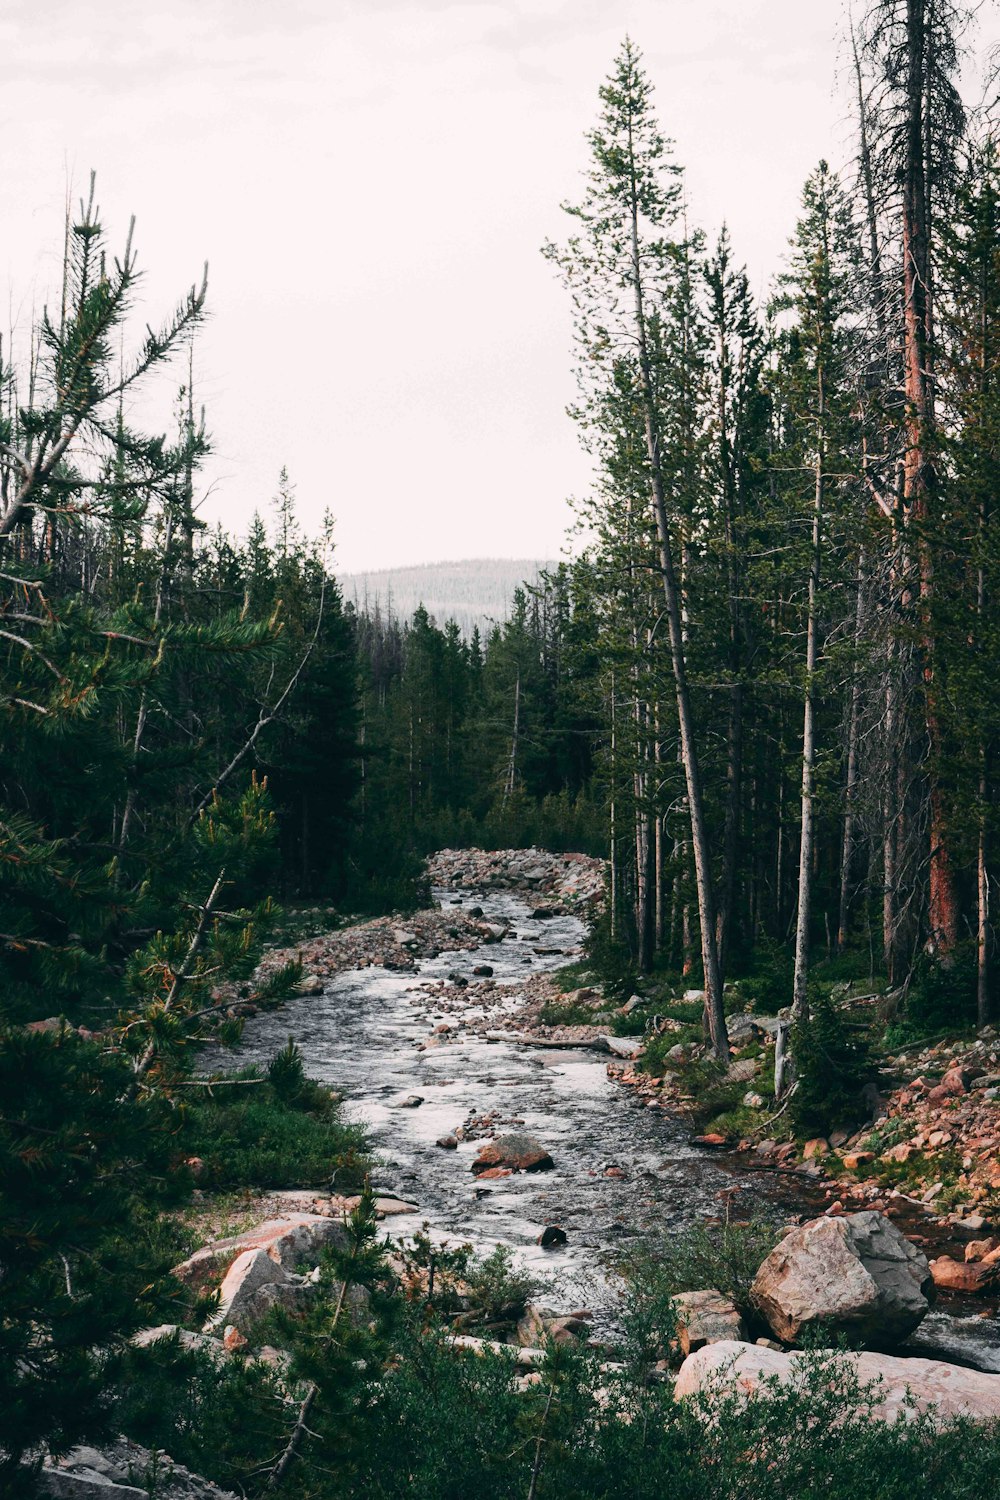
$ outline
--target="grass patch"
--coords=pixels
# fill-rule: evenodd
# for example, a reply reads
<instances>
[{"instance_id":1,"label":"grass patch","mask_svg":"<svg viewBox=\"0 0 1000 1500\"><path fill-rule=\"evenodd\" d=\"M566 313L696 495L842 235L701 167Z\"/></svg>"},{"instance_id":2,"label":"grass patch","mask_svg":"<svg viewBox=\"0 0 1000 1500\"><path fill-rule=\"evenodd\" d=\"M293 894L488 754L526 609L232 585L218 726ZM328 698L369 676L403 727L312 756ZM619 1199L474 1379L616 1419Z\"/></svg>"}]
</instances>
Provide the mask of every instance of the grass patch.
<instances>
[{"instance_id":1,"label":"grass patch","mask_svg":"<svg viewBox=\"0 0 1000 1500\"><path fill-rule=\"evenodd\" d=\"M264 1071L253 1067L218 1077L214 1088L192 1089L186 1102L183 1138L185 1153L203 1161L198 1185L213 1190L323 1186L335 1177L337 1189L361 1186L367 1164L365 1135L360 1127L342 1123L338 1104L328 1090L305 1076L299 1051L290 1043Z\"/></svg>"}]
</instances>

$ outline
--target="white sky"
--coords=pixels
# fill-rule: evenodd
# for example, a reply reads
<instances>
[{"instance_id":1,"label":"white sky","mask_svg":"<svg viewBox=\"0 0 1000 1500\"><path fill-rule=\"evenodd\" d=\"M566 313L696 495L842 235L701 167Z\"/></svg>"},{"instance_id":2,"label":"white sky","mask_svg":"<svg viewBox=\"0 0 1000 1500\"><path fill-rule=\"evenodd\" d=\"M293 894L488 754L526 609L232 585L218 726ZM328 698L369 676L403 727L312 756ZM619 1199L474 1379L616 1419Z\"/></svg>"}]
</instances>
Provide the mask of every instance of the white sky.
<instances>
[{"instance_id":1,"label":"white sky","mask_svg":"<svg viewBox=\"0 0 1000 1500\"><path fill-rule=\"evenodd\" d=\"M570 311L539 246L564 232L559 202L576 196L599 85L626 30L644 51L662 126L687 168L692 219L715 233L724 217L760 291L784 252L802 182L821 155L841 161L849 134L845 96L836 89L841 0L236 0L6 0L0 18L0 281L21 326L57 280L66 172L80 193L91 167L98 169L98 198L117 247L133 211L146 279L143 315L154 323L209 260L211 317L197 350L198 389L214 439L204 514L242 532L254 507L267 507L282 463L296 482L302 521L315 527L327 506L336 515L339 567L353 569L477 555L558 555L568 519L565 496L586 490L589 472L564 406L572 399Z\"/></svg>"}]
</instances>

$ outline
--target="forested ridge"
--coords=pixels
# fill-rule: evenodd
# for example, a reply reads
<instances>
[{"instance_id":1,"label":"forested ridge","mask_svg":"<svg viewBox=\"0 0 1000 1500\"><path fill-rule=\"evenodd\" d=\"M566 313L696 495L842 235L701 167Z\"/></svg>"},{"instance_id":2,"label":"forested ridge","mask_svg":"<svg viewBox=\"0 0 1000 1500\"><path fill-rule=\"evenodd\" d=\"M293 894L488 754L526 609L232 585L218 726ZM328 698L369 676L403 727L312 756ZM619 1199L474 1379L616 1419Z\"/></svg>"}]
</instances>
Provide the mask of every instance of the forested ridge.
<instances>
[{"instance_id":1,"label":"forested ridge","mask_svg":"<svg viewBox=\"0 0 1000 1500\"><path fill-rule=\"evenodd\" d=\"M490 1347L456 1363L453 1335L516 1326L535 1294L502 1249L487 1259L419 1237L399 1256L381 1241L369 1143L291 1044L264 1069L205 1073L250 1017L324 988L300 958L314 934L431 905L426 859L437 850L545 850L604 859L607 883L563 1002L540 1009L541 1025L589 1026L594 983L637 1070L675 1089L716 1146L768 1130L853 1145L855 1164L906 1143L876 1111L885 1049L962 1036L988 1049L997 1017L1000 700L1000 173L993 78L982 101L963 96L962 67L976 44L975 7L958 0L870 0L843 36L854 135L849 160L809 172L781 271L758 300L727 229L707 237L669 139L670 109L628 38L600 89L582 186L565 208L565 235L541 247L574 320L575 422L595 468L592 493L573 503L569 557L522 581L495 624L438 617L429 599L407 614L338 583L336 501L316 537L299 522L292 446L268 511L231 530L202 520L212 421L198 394L199 330L212 306L207 268L160 323L143 299L136 229L103 223L94 177L66 222L61 284L28 332L0 338L0 1491L34 1494L43 1458L122 1432L250 1495L612 1496L623 1464L635 1495L660 1494L664 1476L720 1496L767 1481L789 1430L801 1445L773 1492L851 1494L864 1477L885 1497L909 1493L925 1460L955 1495L987 1494L997 1424L980 1427L970 1456L963 1429L920 1415L912 1438L870 1419L873 1399L819 1354L784 1406L719 1398L707 1425L665 1390L681 1291L699 1294L711 1274L752 1325L749 1284L774 1235L725 1226L695 1271L643 1262L625 1276L622 1361L551 1335L543 1377L522 1380ZM347 1214L305 1301L267 1312L260 1359L236 1325L224 1370L195 1327L215 1339L209 1282L173 1274L192 1243L191 1201L321 1186ZM378 965L405 969L424 936L382 924ZM135 419L157 394L174 400L169 430L148 430ZM956 1145L946 1191L980 1190ZM128 1342L137 1328L173 1328L168 1352ZM820 1441L815 1412L845 1424L840 1447ZM778 1015L749 1042L743 1003ZM461 940L442 918L436 941Z\"/></svg>"}]
</instances>

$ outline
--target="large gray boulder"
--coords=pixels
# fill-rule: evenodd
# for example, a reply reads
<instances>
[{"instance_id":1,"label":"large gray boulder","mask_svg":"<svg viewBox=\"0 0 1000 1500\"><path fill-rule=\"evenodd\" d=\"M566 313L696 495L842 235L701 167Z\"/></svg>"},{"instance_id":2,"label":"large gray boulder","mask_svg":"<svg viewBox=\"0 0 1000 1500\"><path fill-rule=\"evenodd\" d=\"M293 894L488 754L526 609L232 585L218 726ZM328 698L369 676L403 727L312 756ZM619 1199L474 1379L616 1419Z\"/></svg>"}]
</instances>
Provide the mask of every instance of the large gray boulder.
<instances>
[{"instance_id":1,"label":"large gray boulder","mask_svg":"<svg viewBox=\"0 0 1000 1500\"><path fill-rule=\"evenodd\" d=\"M236 1258L222 1282L217 1309L205 1323L205 1333L217 1332L229 1324L245 1335L275 1306L282 1306L292 1310L300 1306L313 1290L299 1277L293 1276L272 1258L264 1248L246 1250Z\"/></svg>"},{"instance_id":2,"label":"large gray boulder","mask_svg":"<svg viewBox=\"0 0 1000 1500\"><path fill-rule=\"evenodd\" d=\"M887 1421L910 1420L919 1413L928 1412L933 1423L941 1426L961 1416L982 1423L1000 1419L1000 1374L986 1373L940 1361L867 1352L846 1352L836 1356L836 1364L847 1363L863 1390L867 1388L866 1411L873 1418ZM681 1366L673 1392L677 1400L702 1396L709 1401L732 1394L743 1399L774 1396L784 1388L804 1388L810 1356L797 1352L785 1352L731 1340L709 1344L689 1356Z\"/></svg>"},{"instance_id":3,"label":"large gray boulder","mask_svg":"<svg viewBox=\"0 0 1000 1500\"><path fill-rule=\"evenodd\" d=\"M927 1258L881 1214L871 1210L849 1215L819 1218L791 1231L762 1263L751 1289L751 1299L780 1340L795 1344L804 1330L820 1322L854 1342L884 1346L898 1343L916 1328L929 1309L933 1286Z\"/></svg>"}]
</instances>

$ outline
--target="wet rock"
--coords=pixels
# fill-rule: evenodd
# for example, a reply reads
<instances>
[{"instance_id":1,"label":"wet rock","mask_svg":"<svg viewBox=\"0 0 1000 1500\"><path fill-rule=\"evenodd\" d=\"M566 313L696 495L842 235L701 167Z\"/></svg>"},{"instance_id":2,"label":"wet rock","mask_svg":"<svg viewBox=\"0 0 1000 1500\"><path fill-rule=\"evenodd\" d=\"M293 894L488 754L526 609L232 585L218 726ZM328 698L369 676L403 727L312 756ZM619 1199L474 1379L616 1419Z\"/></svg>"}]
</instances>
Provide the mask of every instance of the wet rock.
<instances>
[{"instance_id":1,"label":"wet rock","mask_svg":"<svg viewBox=\"0 0 1000 1500\"><path fill-rule=\"evenodd\" d=\"M474 966L473 975L477 977L484 977L488 978L493 976L494 972L493 967L487 964Z\"/></svg>"},{"instance_id":2,"label":"wet rock","mask_svg":"<svg viewBox=\"0 0 1000 1500\"><path fill-rule=\"evenodd\" d=\"M423 1096L415 1094L411 1094L401 1101L400 1107L407 1109L414 1109L419 1107L424 1101Z\"/></svg>"},{"instance_id":3,"label":"wet rock","mask_svg":"<svg viewBox=\"0 0 1000 1500\"><path fill-rule=\"evenodd\" d=\"M471 1169L478 1177L497 1167L516 1171L535 1172L551 1169L554 1164L550 1155L533 1136L523 1133L513 1133L500 1136L482 1146L478 1156Z\"/></svg>"},{"instance_id":4,"label":"wet rock","mask_svg":"<svg viewBox=\"0 0 1000 1500\"><path fill-rule=\"evenodd\" d=\"M927 1413L933 1425L942 1426L961 1416L984 1423L1000 1418L1000 1375L989 1374L940 1361L865 1352L840 1354L836 1359L850 1367L863 1387L878 1382L867 1410L871 1417L885 1422L910 1421L918 1413ZM741 1397L764 1396L801 1383L806 1356L731 1340L705 1346L684 1360L673 1392L677 1400L720 1392Z\"/></svg>"},{"instance_id":5,"label":"wet rock","mask_svg":"<svg viewBox=\"0 0 1000 1500\"><path fill-rule=\"evenodd\" d=\"M564 1246L568 1243L568 1237L565 1231L558 1225L547 1225L537 1238L536 1243L543 1248L556 1248Z\"/></svg>"},{"instance_id":6,"label":"wet rock","mask_svg":"<svg viewBox=\"0 0 1000 1500\"><path fill-rule=\"evenodd\" d=\"M768 1256L757 1273L750 1296L780 1340L794 1344L805 1329L822 1322L851 1338L884 1345L901 1341L918 1325L927 1312L932 1284L927 1259L880 1213L868 1210L859 1213L817 1219L791 1231Z\"/></svg>"},{"instance_id":7,"label":"wet rock","mask_svg":"<svg viewBox=\"0 0 1000 1500\"><path fill-rule=\"evenodd\" d=\"M729 1144L729 1138L725 1135L715 1132L693 1137L692 1144L714 1148L723 1148Z\"/></svg>"},{"instance_id":8,"label":"wet rock","mask_svg":"<svg viewBox=\"0 0 1000 1500\"><path fill-rule=\"evenodd\" d=\"M445 1135L438 1138L436 1142L437 1146L447 1150L457 1149L459 1143L456 1135Z\"/></svg>"},{"instance_id":9,"label":"wet rock","mask_svg":"<svg viewBox=\"0 0 1000 1500\"><path fill-rule=\"evenodd\" d=\"M743 1321L735 1305L716 1289L677 1294L673 1299L676 1318L677 1337L682 1354L686 1356L705 1345L723 1340L742 1340L745 1336Z\"/></svg>"},{"instance_id":10,"label":"wet rock","mask_svg":"<svg viewBox=\"0 0 1000 1500\"><path fill-rule=\"evenodd\" d=\"M929 1264L935 1287L942 1290L970 1294L983 1294L995 1289L1000 1281L1000 1265L985 1263L981 1261L960 1262L943 1255Z\"/></svg>"}]
</instances>

